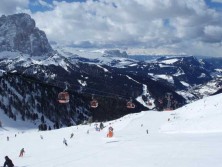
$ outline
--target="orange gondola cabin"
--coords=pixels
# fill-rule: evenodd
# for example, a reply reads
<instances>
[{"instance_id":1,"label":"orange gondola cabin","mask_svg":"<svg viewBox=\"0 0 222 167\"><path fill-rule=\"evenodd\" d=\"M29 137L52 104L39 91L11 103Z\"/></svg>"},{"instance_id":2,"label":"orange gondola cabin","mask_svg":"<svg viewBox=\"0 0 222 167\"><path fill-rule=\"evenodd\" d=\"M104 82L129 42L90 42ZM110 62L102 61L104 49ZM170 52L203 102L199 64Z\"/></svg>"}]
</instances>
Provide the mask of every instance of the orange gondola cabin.
<instances>
[{"instance_id":1,"label":"orange gondola cabin","mask_svg":"<svg viewBox=\"0 0 222 167\"><path fill-rule=\"evenodd\" d=\"M70 98L68 92L60 92L58 95L58 99L59 103L68 103Z\"/></svg>"},{"instance_id":2,"label":"orange gondola cabin","mask_svg":"<svg viewBox=\"0 0 222 167\"><path fill-rule=\"evenodd\" d=\"M90 103L91 108L97 108L98 106L98 101L94 99L94 101L93 99Z\"/></svg>"},{"instance_id":3,"label":"orange gondola cabin","mask_svg":"<svg viewBox=\"0 0 222 167\"><path fill-rule=\"evenodd\" d=\"M131 109L135 108L135 104L130 101L128 102L127 102L126 106L127 108Z\"/></svg>"}]
</instances>

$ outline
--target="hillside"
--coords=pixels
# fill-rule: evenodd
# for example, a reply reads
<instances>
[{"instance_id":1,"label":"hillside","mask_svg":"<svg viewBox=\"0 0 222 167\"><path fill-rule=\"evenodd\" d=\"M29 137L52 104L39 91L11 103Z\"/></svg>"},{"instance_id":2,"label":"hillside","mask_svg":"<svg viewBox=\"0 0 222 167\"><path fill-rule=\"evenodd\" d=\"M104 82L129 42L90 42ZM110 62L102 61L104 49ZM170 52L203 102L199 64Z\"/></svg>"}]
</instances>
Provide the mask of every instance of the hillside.
<instances>
[{"instance_id":1,"label":"hillside","mask_svg":"<svg viewBox=\"0 0 222 167\"><path fill-rule=\"evenodd\" d=\"M221 93L189 104L180 109L170 112L143 111L143 112L127 115L119 119L107 122L103 122L106 128L99 132L95 130L95 124L74 126L51 131L39 132L23 122L23 127L19 126L14 122L10 122L7 117L0 117L4 128L0 128L0 145L1 149L0 156L3 157L7 155L12 159L16 166L31 167L43 167L47 166L60 167L87 166L90 164L91 167L136 167L134 166L145 167L149 166L152 167L178 167L197 167L195 166L207 167L211 166L220 167L222 161L220 156L222 152L220 148L222 147L221 119L222 115L220 99L222 98ZM106 138L108 125L114 127L114 138ZM20 149L25 147L25 155L21 158L18 157ZM68 147L63 144L63 138L67 139ZM74 137L70 138L71 133L74 133ZM8 135L10 140L5 140ZM42 134L43 139L39 138ZM89 129L89 134L86 133Z\"/></svg>"}]
</instances>

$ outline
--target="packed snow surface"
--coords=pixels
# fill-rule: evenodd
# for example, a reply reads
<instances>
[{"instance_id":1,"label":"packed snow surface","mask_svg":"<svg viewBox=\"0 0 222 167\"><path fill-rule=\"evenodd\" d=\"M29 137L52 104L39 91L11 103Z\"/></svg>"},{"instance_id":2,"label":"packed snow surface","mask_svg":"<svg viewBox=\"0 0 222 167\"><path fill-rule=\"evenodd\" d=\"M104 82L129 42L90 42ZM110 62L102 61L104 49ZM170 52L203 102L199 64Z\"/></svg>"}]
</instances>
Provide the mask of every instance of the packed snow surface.
<instances>
[{"instance_id":1,"label":"packed snow surface","mask_svg":"<svg viewBox=\"0 0 222 167\"><path fill-rule=\"evenodd\" d=\"M42 132L36 129L26 122L9 120L1 111L0 118L3 127L0 130L0 163L4 164L4 156L7 155L11 158L16 166L29 167L123 167L211 167L221 167L222 161L221 157L222 151L222 126L221 122L222 118L222 102L221 104L222 95L215 95L217 96L208 97L190 104L174 111L156 112L158 111L144 111L137 113L127 115L119 119L108 122L104 122L105 128L100 131L95 131L96 123L89 125L82 125ZM114 138L108 138L106 136L109 126L114 127ZM19 157L19 152L23 147L25 151L24 157ZM63 138L67 139L68 147L63 144ZM74 133L74 137L70 139L71 133ZM9 141L6 140L8 135Z\"/></svg>"}]
</instances>

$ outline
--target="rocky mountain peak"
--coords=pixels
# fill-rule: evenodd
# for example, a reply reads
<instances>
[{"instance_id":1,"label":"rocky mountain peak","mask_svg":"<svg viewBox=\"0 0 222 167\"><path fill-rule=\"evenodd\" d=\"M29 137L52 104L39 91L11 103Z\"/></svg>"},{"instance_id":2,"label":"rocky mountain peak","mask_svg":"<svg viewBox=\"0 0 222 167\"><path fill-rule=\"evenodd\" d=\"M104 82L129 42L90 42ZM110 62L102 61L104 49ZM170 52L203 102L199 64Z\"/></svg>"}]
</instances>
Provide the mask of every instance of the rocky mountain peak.
<instances>
[{"instance_id":1,"label":"rocky mountain peak","mask_svg":"<svg viewBox=\"0 0 222 167\"><path fill-rule=\"evenodd\" d=\"M4 15L0 17L0 51L18 51L22 53L31 55L32 56L39 56L47 54L53 51L49 43L45 33L37 28L35 24L35 22L31 17L30 15L23 13L11 15L6 16Z\"/></svg>"},{"instance_id":2,"label":"rocky mountain peak","mask_svg":"<svg viewBox=\"0 0 222 167\"><path fill-rule=\"evenodd\" d=\"M107 57L118 57L127 58L128 56L126 52L127 51L124 51L120 52L122 51L115 49L117 50L113 49L115 50L106 50L104 51L104 55L102 56Z\"/></svg>"}]
</instances>

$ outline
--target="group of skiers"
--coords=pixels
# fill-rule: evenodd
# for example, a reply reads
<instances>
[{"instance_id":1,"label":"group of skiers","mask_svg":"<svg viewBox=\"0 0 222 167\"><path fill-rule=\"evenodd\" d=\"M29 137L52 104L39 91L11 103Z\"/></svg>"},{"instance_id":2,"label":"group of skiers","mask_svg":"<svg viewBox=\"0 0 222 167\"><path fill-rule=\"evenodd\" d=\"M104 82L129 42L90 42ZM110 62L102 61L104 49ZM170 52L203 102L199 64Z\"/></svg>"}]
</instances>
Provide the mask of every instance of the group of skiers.
<instances>
[{"instance_id":1,"label":"group of skiers","mask_svg":"<svg viewBox=\"0 0 222 167\"><path fill-rule=\"evenodd\" d=\"M104 129L105 127L103 123L101 122L98 128L98 124L95 124L96 127L95 128L96 131L99 131Z\"/></svg>"},{"instance_id":2,"label":"group of skiers","mask_svg":"<svg viewBox=\"0 0 222 167\"><path fill-rule=\"evenodd\" d=\"M14 165L11 159L7 156L5 156L5 161L3 167L14 167ZM108 129L107 137L113 137L113 128L110 126ZM23 157L25 152L24 148L23 147L20 151L19 157ZM101 122L99 126L99 130L99 131L105 128L105 127L102 122ZM67 141L64 137L63 142L65 145L66 146L68 146ZM74 134L75 133L71 133L70 138L70 139L73 138ZM44 136L40 135L40 138L43 139L43 137ZM9 141L9 137L7 135L7 141ZM87 134L89 134L89 130L88 129ZM98 128L96 124L96 131L97 129L98 131L97 127Z\"/></svg>"},{"instance_id":3,"label":"group of skiers","mask_svg":"<svg viewBox=\"0 0 222 167\"><path fill-rule=\"evenodd\" d=\"M111 126L109 126L107 136L108 137L110 138L113 137L113 127ZM105 127L103 123L101 122L98 128L98 124L95 124L96 127L95 128L96 131L99 131L104 129Z\"/></svg>"}]
</instances>

